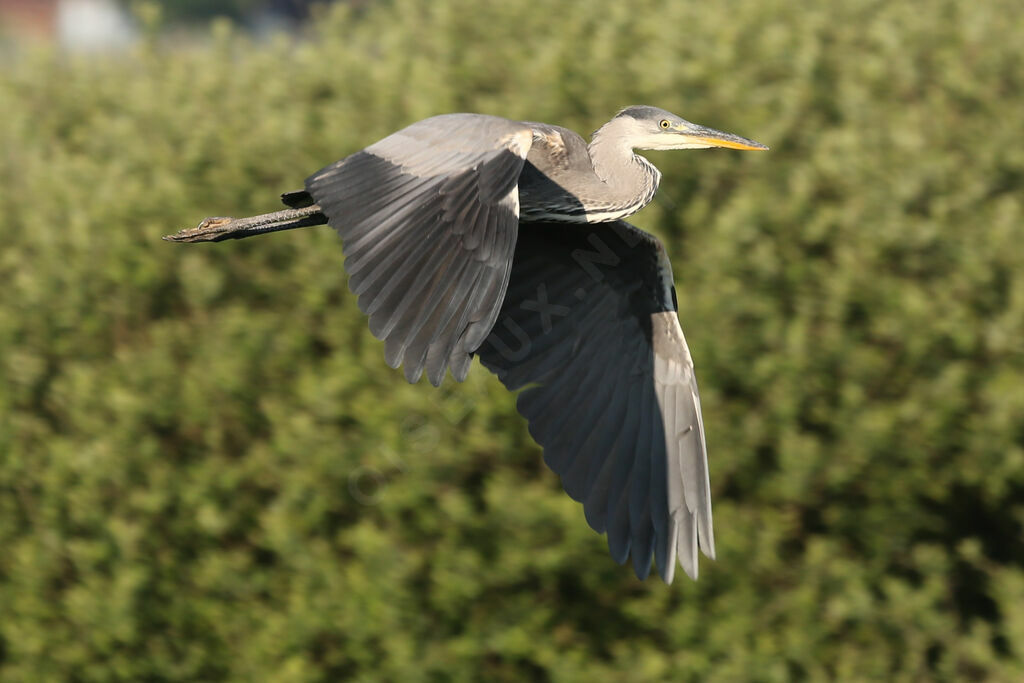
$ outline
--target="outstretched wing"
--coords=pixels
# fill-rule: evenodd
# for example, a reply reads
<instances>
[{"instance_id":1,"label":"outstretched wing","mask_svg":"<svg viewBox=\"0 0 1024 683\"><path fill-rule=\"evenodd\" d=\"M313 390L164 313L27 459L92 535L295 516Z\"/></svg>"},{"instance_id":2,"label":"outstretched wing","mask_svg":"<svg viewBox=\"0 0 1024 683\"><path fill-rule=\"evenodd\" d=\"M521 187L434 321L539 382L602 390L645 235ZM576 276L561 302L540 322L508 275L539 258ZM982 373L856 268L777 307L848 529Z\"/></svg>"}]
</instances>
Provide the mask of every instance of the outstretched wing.
<instances>
[{"instance_id":1,"label":"outstretched wing","mask_svg":"<svg viewBox=\"0 0 1024 683\"><path fill-rule=\"evenodd\" d=\"M511 391L524 388L516 404L536 441L543 446L545 461L560 476L567 494L583 503L587 521L597 532L607 532L610 553L621 565L631 553L636 574L646 579L653 554L663 580L672 582L676 555L689 577L698 577L697 548L713 559L714 547L706 449L698 394L691 357L676 316L671 271L662 246L655 239L624 222L571 227L555 224L521 224L509 290L495 327L477 354Z\"/></svg>"},{"instance_id":2,"label":"outstretched wing","mask_svg":"<svg viewBox=\"0 0 1024 683\"><path fill-rule=\"evenodd\" d=\"M360 309L369 316L370 331L385 343L386 360L392 368L403 364L408 381L417 381L425 369L432 384L439 385L448 366L458 381L465 379L473 353L491 330L505 295L517 233L519 211L518 178L531 145L533 131L526 125L501 118L474 114L449 114L420 121L310 176L305 188L342 237L350 288L357 296Z\"/></svg>"}]
</instances>

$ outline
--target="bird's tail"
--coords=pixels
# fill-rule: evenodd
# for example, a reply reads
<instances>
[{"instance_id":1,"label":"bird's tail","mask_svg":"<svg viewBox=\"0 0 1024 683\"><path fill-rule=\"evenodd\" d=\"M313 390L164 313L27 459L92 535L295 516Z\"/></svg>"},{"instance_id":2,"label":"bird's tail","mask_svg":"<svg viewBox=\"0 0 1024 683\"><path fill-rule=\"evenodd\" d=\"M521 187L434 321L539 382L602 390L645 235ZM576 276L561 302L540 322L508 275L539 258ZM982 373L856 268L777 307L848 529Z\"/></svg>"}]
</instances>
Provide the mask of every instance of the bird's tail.
<instances>
[{"instance_id":1,"label":"bird's tail","mask_svg":"<svg viewBox=\"0 0 1024 683\"><path fill-rule=\"evenodd\" d=\"M175 234L162 237L167 241L188 243L210 241L214 242L231 239L238 239L266 233L326 224L327 218L316 203L307 206L279 211L245 218L215 217L206 218L194 228L184 229Z\"/></svg>"}]
</instances>

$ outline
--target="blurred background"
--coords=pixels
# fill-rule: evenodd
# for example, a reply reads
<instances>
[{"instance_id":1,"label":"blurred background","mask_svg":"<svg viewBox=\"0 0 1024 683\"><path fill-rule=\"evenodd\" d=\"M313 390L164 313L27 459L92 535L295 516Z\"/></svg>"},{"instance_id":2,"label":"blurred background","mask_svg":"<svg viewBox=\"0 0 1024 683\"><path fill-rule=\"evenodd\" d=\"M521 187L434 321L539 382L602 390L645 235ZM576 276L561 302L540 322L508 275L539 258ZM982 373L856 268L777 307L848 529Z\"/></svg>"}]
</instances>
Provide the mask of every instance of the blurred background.
<instances>
[{"instance_id":1,"label":"blurred background","mask_svg":"<svg viewBox=\"0 0 1024 683\"><path fill-rule=\"evenodd\" d=\"M1016 0L910 2L730 0L717 3L593 0L532 3L455 0L146 2L102 0L0 0L0 679L15 681L403 680L573 681L1024 680L1024 7ZM455 110L555 122L589 134L624 105L649 103L771 145L771 153L687 152L649 154L665 174L658 200L632 220L664 240L674 261L681 320L698 368L710 456L719 560L702 562L700 581L642 582L609 559L605 545L544 465L509 394L480 366L464 385L409 385L389 367L347 288L338 239L326 228L213 245L175 246L159 239L206 216L266 213L313 171L417 119Z\"/></svg>"}]
</instances>

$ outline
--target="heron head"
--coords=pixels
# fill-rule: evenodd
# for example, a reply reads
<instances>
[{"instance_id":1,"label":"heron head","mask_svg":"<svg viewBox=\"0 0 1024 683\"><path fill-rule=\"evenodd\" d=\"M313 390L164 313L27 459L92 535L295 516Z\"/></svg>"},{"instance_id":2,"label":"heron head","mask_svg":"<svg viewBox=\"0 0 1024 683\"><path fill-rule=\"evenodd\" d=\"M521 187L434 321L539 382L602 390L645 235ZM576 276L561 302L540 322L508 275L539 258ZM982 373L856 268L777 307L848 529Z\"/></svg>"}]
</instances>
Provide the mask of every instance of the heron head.
<instances>
[{"instance_id":1,"label":"heron head","mask_svg":"<svg viewBox=\"0 0 1024 683\"><path fill-rule=\"evenodd\" d=\"M699 149L718 147L734 149L759 151L768 150L767 146L747 138L689 122L665 110L649 106L631 106L619 112L613 120L616 124L624 141L634 149L656 150Z\"/></svg>"}]
</instances>

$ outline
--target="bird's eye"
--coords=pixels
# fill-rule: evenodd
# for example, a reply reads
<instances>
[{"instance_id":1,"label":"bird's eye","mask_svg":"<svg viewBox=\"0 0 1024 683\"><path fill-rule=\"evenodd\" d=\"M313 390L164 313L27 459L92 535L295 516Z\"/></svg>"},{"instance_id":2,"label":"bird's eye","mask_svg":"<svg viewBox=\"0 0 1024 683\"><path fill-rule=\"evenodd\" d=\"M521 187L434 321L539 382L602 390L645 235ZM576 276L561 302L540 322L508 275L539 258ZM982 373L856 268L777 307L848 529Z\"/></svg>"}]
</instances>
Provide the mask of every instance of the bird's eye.
<instances>
[{"instance_id":1,"label":"bird's eye","mask_svg":"<svg viewBox=\"0 0 1024 683\"><path fill-rule=\"evenodd\" d=\"M668 120L664 119L662 119L659 124L662 129L668 129L671 125L671 124Z\"/></svg>"}]
</instances>

